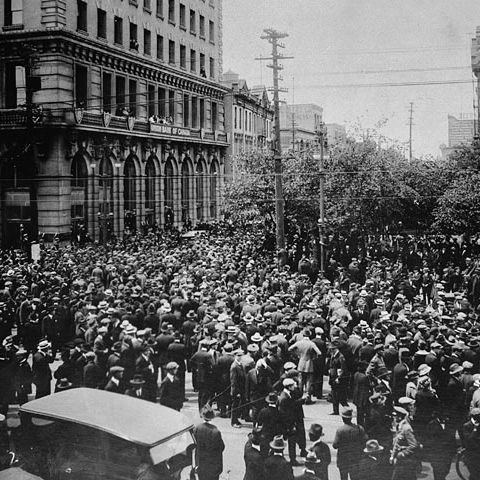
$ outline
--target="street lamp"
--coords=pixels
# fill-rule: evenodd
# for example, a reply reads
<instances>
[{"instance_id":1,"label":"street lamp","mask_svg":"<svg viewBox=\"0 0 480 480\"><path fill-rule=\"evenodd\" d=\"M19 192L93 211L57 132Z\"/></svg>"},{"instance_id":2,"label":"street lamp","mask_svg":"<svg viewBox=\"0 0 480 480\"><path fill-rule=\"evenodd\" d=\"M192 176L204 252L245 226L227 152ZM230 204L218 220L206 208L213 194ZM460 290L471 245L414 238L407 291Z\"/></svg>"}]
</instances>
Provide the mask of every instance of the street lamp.
<instances>
[{"instance_id":1,"label":"street lamp","mask_svg":"<svg viewBox=\"0 0 480 480\"><path fill-rule=\"evenodd\" d=\"M324 240L325 226L325 179L324 156L324 150L326 143L326 131L324 122L320 122L316 127L317 147L313 155L314 160L319 161L320 194L319 205L319 215L318 224L320 248L320 272L323 274L325 270Z\"/></svg>"}]
</instances>

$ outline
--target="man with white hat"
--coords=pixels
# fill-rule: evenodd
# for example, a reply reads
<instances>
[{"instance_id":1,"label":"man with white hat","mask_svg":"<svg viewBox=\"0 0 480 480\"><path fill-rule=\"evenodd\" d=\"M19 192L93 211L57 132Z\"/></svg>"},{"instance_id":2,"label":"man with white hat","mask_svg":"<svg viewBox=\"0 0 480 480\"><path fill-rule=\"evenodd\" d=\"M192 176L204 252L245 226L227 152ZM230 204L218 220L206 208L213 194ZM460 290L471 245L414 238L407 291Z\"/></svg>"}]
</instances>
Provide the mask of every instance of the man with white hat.
<instances>
[{"instance_id":1,"label":"man with white hat","mask_svg":"<svg viewBox=\"0 0 480 480\"><path fill-rule=\"evenodd\" d=\"M51 344L47 340L43 340L38 343L37 351L33 357L33 367L32 371L33 375L33 382L36 387L36 399L46 396L51 394L51 386L52 372L50 368L50 365L54 360L50 352Z\"/></svg>"}]
</instances>

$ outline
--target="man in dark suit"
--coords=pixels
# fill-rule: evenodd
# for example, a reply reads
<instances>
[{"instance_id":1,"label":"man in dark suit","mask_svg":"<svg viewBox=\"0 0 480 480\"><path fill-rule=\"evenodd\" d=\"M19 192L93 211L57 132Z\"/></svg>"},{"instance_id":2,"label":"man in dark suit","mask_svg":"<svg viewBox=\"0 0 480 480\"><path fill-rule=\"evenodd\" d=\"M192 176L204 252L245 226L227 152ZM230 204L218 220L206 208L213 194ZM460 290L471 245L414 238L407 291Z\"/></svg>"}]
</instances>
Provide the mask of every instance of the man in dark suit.
<instances>
[{"instance_id":1,"label":"man in dark suit","mask_svg":"<svg viewBox=\"0 0 480 480\"><path fill-rule=\"evenodd\" d=\"M462 444L465 449L464 458L465 463L469 471L471 480L480 478L480 458L479 454L480 448L480 408L473 408L470 413L470 420L461 427L461 436Z\"/></svg>"},{"instance_id":2,"label":"man in dark suit","mask_svg":"<svg viewBox=\"0 0 480 480\"><path fill-rule=\"evenodd\" d=\"M392 374L392 391L393 401L395 402L401 397L405 396L406 393L407 375L410 369L405 359L411 355L409 349L401 348L399 353L400 355L400 359L398 363L394 366Z\"/></svg>"},{"instance_id":3,"label":"man in dark suit","mask_svg":"<svg viewBox=\"0 0 480 480\"><path fill-rule=\"evenodd\" d=\"M218 480L223 470L223 453L225 446L220 432L216 426L211 423L215 416L213 409L208 403L202 410L203 423L195 427L193 432L196 442L196 447L195 452L196 458L198 480Z\"/></svg>"},{"instance_id":4,"label":"man in dark suit","mask_svg":"<svg viewBox=\"0 0 480 480\"><path fill-rule=\"evenodd\" d=\"M335 340L329 345L330 351L329 380L331 387L332 394L333 414L338 416L339 412L339 405L348 406L347 395L349 376L347 369L347 364L344 356L339 349L339 342Z\"/></svg>"},{"instance_id":5,"label":"man in dark suit","mask_svg":"<svg viewBox=\"0 0 480 480\"><path fill-rule=\"evenodd\" d=\"M87 352L86 356L87 362L84 368L83 376L84 380L84 386L88 388L100 389L104 387L105 383L105 375L102 369L98 366L96 354L93 352Z\"/></svg>"},{"instance_id":6,"label":"man in dark suit","mask_svg":"<svg viewBox=\"0 0 480 480\"><path fill-rule=\"evenodd\" d=\"M126 395L137 398L148 400L148 392L143 388L145 383L142 376L136 373L131 381L129 382L130 386L125 392L125 396Z\"/></svg>"},{"instance_id":7,"label":"man in dark suit","mask_svg":"<svg viewBox=\"0 0 480 480\"><path fill-rule=\"evenodd\" d=\"M268 472L269 478L277 480L293 480L294 478L292 466L283 456L283 451L285 447L285 442L282 436L277 435L270 444L270 455L265 460L265 470Z\"/></svg>"},{"instance_id":8,"label":"man in dark suit","mask_svg":"<svg viewBox=\"0 0 480 480\"><path fill-rule=\"evenodd\" d=\"M150 354L151 354L149 345L146 343L141 346L141 353L136 360L135 365L135 373L141 375L145 383L144 388L147 399L151 401L156 401L157 387L157 378L155 370L153 363L150 358Z\"/></svg>"},{"instance_id":9,"label":"man in dark suit","mask_svg":"<svg viewBox=\"0 0 480 480\"><path fill-rule=\"evenodd\" d=\"M264 462L264 456L262 450L263 437L262 436L262 428L254 428L250 434L244 448L245 474L243 480L266 480L269 475L266 473Z\"/></svg>"},{"instance_id":10,"label":"man in dark suit","mask_svg":"<svg viewBox=\"0 0 480 480\"><path fill-rule=\"evenodd\" d=\"M383 474L383 468L380 456L384 449L376 439L367 440L364 451L365 455L360 460L358 468L358 480L383 480L386 478Z\"/></svg>"},{"instance_id":11,"label":"man in dark suit","mask_svg":"<svg viewBox=\"0 0 480 480\"><path fill-rule=\"evenodd\" d=\"M366 441L368 437L362 427L352 423L353 413L352 408L346 408L341 412L342 419L344 424L337 429L332 447L338 450L337 457L337 466L339 470L341 480L348 480L349 474L351 480L357 480L358 476L358 464Z\"/></svg>"},{"instance_id":12,"label":"man in dark suit","mask_svg":"<svg viewBox=\"0 0 480 480\"><path fill-rule=\"evenodd\" d=\"M54 360L49 351L51 347L50 343L46 340L44 340L39 343L37 352L33 355L33 382L36 387L36 399L49 395L51 392L51 385L52 373L50 367L50 365Z\"/></svg>"},{"instance_id":13,"label":"man in dark suit","mask_svg":"<svg viewBox=\"0 0 480 480\"><path fill-rule=\"evenodd\" d=\"M213 378L214 364L212 355L209 352L209 346L207 341L203 340L200 345L200 350L193 355L190 361L192 369L192 378L195 377L196 382L196 386L198 390L198 406L200 412L204 406L205 406L212 396L213 388Z\"/></svg>"},{"instance_id":14,"label":"man in dark suit","mask_svg":"<svg viewBox=\"0 0 480 480\"><path fill-rule=\"evenodd\" d=\"M27 361L28 351L24 349L20 349L15 352L17 361L17 365L15 373L14 382L17 398L19 405L22 405L28 401L28 396L32 391L32 371L30 366Z\"/></svg>"},{"instance_id":15,"label":"man in dark suit","mask_svg":"<svg viewBox=\"0 0 480 480\"><path fill-rule=\"evenodd\" d=\"M297 416L297 408L296 401L294 397L294 394L297 387L295 380L291 378L285 378L283 381L283 390L279 396L278 402L279 406L279 410L282 415L283 419L284 432L283 433L284 437L288 438L288 447L290 462L292 466L297 466L299 465L296 459L296 446L297 434L296 430Z\"/></svg>"},{"instance_id":16,"label":"man in dark suit","mask_svg":"<svg viewBox=\"0 0 480 480\"><path fill-rule=\"evenodd\" d=\"M266 442L272 441L275 436L284 433L283 417L277 406L278 399L277 394L272 392L265 399L267 406L261 409L257 418L257 425L262 427L262 433Z\"/></svg>"},{"instance_id":17,"label":"man in dark suit","mask_svg":"<svg viewBox=\"0 0 480 480\"><path fill-rule=\"evenodd\" d=\"M126 391L125 390L122 380L124 371L124 368L118 365L110 368L109 372L110 378L105 387L105 391L107 391L122 394Z\"/></svg>"},{"instance_id":18,"label":"man in dark suit","mask_svg":"<svg viewBox=\"0 0 480 480\"><path fill-rule=\"evenodd\" d=\"M234 361L233 350L233 345L230 343L225 343L223 350L219 357L215 366L215 380L217 395L217 404L220 411L220 417L227 418L231 403L230 386L230 370L231 366Z\"/></svg>"},{"instance_id":19,"label":"man in dark suit","mask_svg":"<svg viewBox=\"0 0 480 480\"><path fill-rule=\"evenodd\" d=\"M237 429L241 426L239 419L243 412L241 408L244 402L245 396L246 375L241 360L244 353L242 349L239 348L233 352L235 357L234 361L231 365L230 370L230 384L232 401L231 408L231 425Z\"/></svg>"},{"instance_id":20,"label":"man in dark suit","mask_svg":"<svg viewBox=\"0 0 480 480\"><path fill-rule=\"evenodd\" d=\"M165 367L167 374L161 383L159 391L159 398L160 404L176 410L180 411L183 405L184 397L184 392L183 387L177 375L179 367L177 363L172 361L168 363Z\"/></svg>"}]
</instances>

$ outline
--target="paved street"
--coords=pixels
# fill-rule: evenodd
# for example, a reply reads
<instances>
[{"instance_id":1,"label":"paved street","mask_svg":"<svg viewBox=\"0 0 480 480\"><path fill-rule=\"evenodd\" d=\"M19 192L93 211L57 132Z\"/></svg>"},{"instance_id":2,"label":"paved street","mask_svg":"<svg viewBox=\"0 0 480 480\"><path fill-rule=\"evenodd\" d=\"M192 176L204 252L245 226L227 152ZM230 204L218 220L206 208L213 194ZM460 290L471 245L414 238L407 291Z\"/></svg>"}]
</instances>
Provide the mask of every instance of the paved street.
<instances>
[{"instance_id":1,"label":"paved street","mask_svg":"<svg viewBox=\"0 0 480 480\"><path fill-rule=\"evenodd\" d=\"M251 429L251 423L245 424L239 430L231 427L230 420L217 417L213 422L221 431L226 447L224 454L224 480L242 480L244 473L243 451L247 436ZM325 435L322 439L330 446L332 455L332 463L329 469L329 480L339 480L340 476L336 464L336 451L331 447L337 427L342 423L341 417L329 415L332 410L331 405L325 400L320 400L314 404L304 406L306 431L313 422L323 424ZM184 404L183 413L191 417L194 423L201 422L197 406L197 396L193 389L190 381L191 377L187 375L187 391L186 395L190 400ZM417 479L426 480L434 480L430 465L423 464L423 470ZM9 412L9 425L14 426L18 425L17 409L15 405ZM458 476L455 471L453 464L447 480L458 480ZM293 472L297 475L302 472L302 467L296 467ZM54 371L60 362L56 361L53 368ZM52 392L54 387L54 382L52 382ZM298 458L299 463L303 460Z\"/></svg>"}]
</instances>

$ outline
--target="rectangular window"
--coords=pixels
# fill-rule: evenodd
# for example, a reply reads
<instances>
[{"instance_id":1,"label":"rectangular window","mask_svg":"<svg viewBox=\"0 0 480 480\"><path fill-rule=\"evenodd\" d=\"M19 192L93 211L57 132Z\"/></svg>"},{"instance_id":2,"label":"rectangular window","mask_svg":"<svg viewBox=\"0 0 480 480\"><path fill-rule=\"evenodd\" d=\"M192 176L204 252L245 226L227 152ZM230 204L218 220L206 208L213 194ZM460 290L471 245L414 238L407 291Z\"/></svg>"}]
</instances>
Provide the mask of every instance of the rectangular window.
<instances>
[{"instance_id":1,"label":"rectangular window","mask_svg":"<svg viewBox=\"0 0 480 480\"><path fill-rule=\"evenodd\" d=\"M87 67L79 65L75 65L75 98L76 106L82 108L87 107L88 89L88 71Z\"/></svg>"},{"instance_id":2,"label":"rectangular window","mask_svg":"<svg viewBox=\"0 0 480 480\"><path fill-rule=\"evenodd\" d=\"M210 77L210 78L214 78L215 76L215 59L211 57L210 57L209 61Z\"/></svg>"},{"instance_id":3,"label":"rectangular window","mask_svg":"<svg viewBox=\"0 0 480 480\"><path fill-rule=\"evenodd\" d=\"M129 113L130 115L135 117L136 116L137 104L137 84L136 80L129 80Z\"/></svg>"},{"instance_id":4,"label":"rectangular window","mask_svg":"<svg viewBox=\"0 0 480 480\"><path fill-rule=\"evenodd\" d=\"M185 94L183 96L183 126L185 127L189 127L190 125L190 121L189 116L190 112L189 105L189 95Z\"/></svg>"},{"instance_id":5,"label":"rectangular window","mask_svg":"<svg viewBox=\"0 0 480 480\"><path fill-rule=\"evenodd\" d=\"M214 43L215 39L215 31L214 22L210 20L209 23L209 41L212 43Z\"/></svg>"},{"instance_id":6,"label":"rectangular window","mask_svg":"<svg viewBox=\"0 0 480 480\"><path fill-rule=\"evenodd\" d=\"M169 40L169 63L173 65L175 64L175 43L173 40Z\"/></svg>"},{"instance_id":7,"label":"rectangular window","mask_svg":"<svg viewBox=\"0 0 480 480\"><path fill-rule=\"evenodd\" d=\"M186 8L184 4L180 4L179 10L180 14L180 19L179 23L181 28L186 29Z\"/></svg>"},{"instance_id":8,"label":"rectangular window","mask_svg":"<svg viewBox=\"0 0 480 480\"><path fill-rule=\"evenodd\" d=\"M123 45L123 20L121 17L115 16L114 19L114 43L118 45Z\"/></svg>"},{"instance_id":9,"label":"rectangular window","mask_svg":"<svg viewBox=\"0 0 480 480\"><path fill-rule=\"evenodd\" d=\"M193 49L191 49L190 52L190 69L192 72L196 72L196 51Z\"/></svg>"},{"instance_id":10,"label":"rectangular window","mask_svg":"<svg viewBox=\"0 0 480 480\"><path fill-rule=\"evenodd\" d=\"M234 129L237 129L237 119L238 113L238 109L235 105L234 110Z\"/></svg>"},{"instance_id":11,"label":"rectangular window","mask_svg":"<svg viewBox=\"0 0 480 480\"><path fill-rule=\"evenodd\" d=\"M169 112L168 112L172 125L176 123L175 113L176 115L175 102L175 91L170 90L168 93Z\"/></svg>"},{"instance_id":12,"label":"rectangular window","mask_svg":"<svg viewBox=\"0 0 480 480\"><path fill-rule=\"evenodd\" d=\"M87 4L85 1L81 0L77 0L77 30L85 32L87 32Z\"/></svg>"},{"instance_id":13,"label":"rectangular window","mask_svg":"<svg viewBox=\"0 0 480 480\"><path fill-rule=\"evenodd\" d=\"M138 38L137 25L134 23L130 22L129 27L129 33L130 49L133 50L138 51L139 46L138 42Z\"/></svg>"},{"instance_id":14,"label":"rectangular window","mask_svg":"<svg viewBox=\"0 0 480 480\"><path fill-rule=\"evenodd\" d=\"M144 54L147 55L151 55L151 33L149 29L144 28L144 40L143 38L144 44Z\"/></svg>"},{"instance_id":15,"label":"rectangular window","mask_svg":"<svg viewBox=\"0 0 480 480\"><path fill-rule=\"evenodd\" d=\"M190 33L195 34L196 32L196 14L195 10L191 9L190 10Z\"/></svg>"},{"instance_id":16,"label":"rectangular window","mask_svg":"<svg viewBox=\"0 0 480 480\"><path fill-rule=\"evenodd\" d=\"M166 100L167 102L166 94L166 90L163 88L159 87L158 90L158 113L160 117L166 117Z\"/></svg>"},{"instance_id":17,"label":"rectangular window","mask_svg":"<svg viewBox=\"0 0 480 480\"><path fill-rule=\"evenodd\" d=\"M164 37L160 35L157 35L157 59L162 60L164 60Z\"/></svg>"},{"instance_id":18,"label":"rectangular window","mask_svg":"<svg viewBox=\"0 0 480 480\"><path fill-rule=\"evenodd\" d=\"M204 128L205 126L205 100L202 98L199 103L200 123L200 128Z\"/></svg>"},{"instance_id":19,"label":"rectangular window","mask_svg":"<svg viewBox=\"0 0 480 480\"><path fill-rule=\"evenodd\" d=\"M150 12L151 10L151 0L144 0L143 5L144 10L146 10Z\"/></svg>"},{"instance_id":20,"label":"rectangular window","mask_svg":"<svg viewBox=\"0 0 480 480\"><path fill-rule=\"evenodd\" d=\"M111 103L112 101L112 74L104 72L102 76L102 105L103 111L111 113L112 107Z\"/></svg>"},{"instance_id":21,"label":"rectangular window","mask_svg":"<svg viewBox=\"0 0 480 480\"><path fill-rule=\"evenodd\" d=\"M97 8L97 37L102 39L106 39L107 37L107 27L106 22L107 18L106 15L106 11L99 8Z\"/></svg>"},{"instance_id":22,"label":"rectangular window","mask_svg":"<svg viewBox=\"0 0 480 480\"><path fill-rule=\"evenodd\" d=\"M205 54L201 53L200 54L200 75L205 78L206 78L205 63Z\"/></svg>"},{"instance_id":23,"label":"rectangular window","mask_svg":"<svg viewBox=\"0 0 480 480\"><path fill-rule=\"evenodd\" d=\"M115 114L119 116L123 115L125 106L126 98L126 94L125 90L126 82L124 77L118 76L116 78L115 94L116 96L116 109Z\"/></svg>"},{"instance_id":24,"label":"rectangular window","mask_svg":"<svg viewBox=\"0 0 480 480\"><path fill-rule=\"evenodd\" d=\"M164 0L156 0L156 15L159 17L163 18L164 16Z\"/></svg>"},{"instance_id":25,"label":"rectangular window","mask_svg":"<svg viewBox=\"0 0 480 480\"><path fill-rule=\"evenodd\" d=\"M5 104L5 108L15 108L26 101L25 80L25 71L24 67L9 63L5 67L5 95L4 100Z\"/></svg>"},{"instance_id":26,"label":"rectangular window","mask_svg":"<svg viewBox=\"0 0 480 480\"><path fill-rule=\"evenodd\" d=\"M180 45L180 67L182 68L186 68L186 49L185 45Z\"/></svg>"},{"instance_id":27,"label":"rectangular window","mask_svg":"<svg viewBox=\"0 0 480 480\"><path fill-rule=\"evenodd\" d=\"M218 117L218 107L216 102L212 102L212 130L216 130L217 129Z\"/></svg>"},{"instance_id":28,"label":"rectangular window","mask_svg":"<svg viewBox=\"0 0 480 480\"><path fill-rule=\"evenodd\" d=\"M173 23L174 25L175 21L175 0L168 0L168 18L169 22Z\"/></svg>"},{"instance_id":29,"label":"rectangular window","mask_svg":"<svg viewBox=\"0 0 480 480\"><path fill-rule=\"evenodd\" d=\"M205 38L205 17L202 15L200 15L199 18L199 33L201 38Z\"/></svg>"},{"instance_id":30,"label":"rectangular window","mask_svg":"<svg viewBox=\"0 0 480 480\"><path fill-rule=\"evenodd\" d=\"M191 123L192 128L197 128L198 126L198 101L197 97L192 97L191 102L192 106L191 107L192 114Z\"/></svg>"},{"instance_id":31,"label":"rectangular window","mask_svg":"<svg viewBox=\"0 0 480 480\"><path fill-rule=\"evenodd\" d=\"M148 85L148 107L147 105L148 118L149 118L154 115L155 115L156 111L155 98L155 86L153 85Z\"/></svg>"},{"instance_id":32,"label":"rectangular window","mask_svg":"<svg viewBox=\"0 0 480 480\"><path fill-rule=\"evenodd\" d=\"M5 26L18 25L23 24L23 0L5 0L4 5L4 22Z\"/></svg>"}]
</instances>

